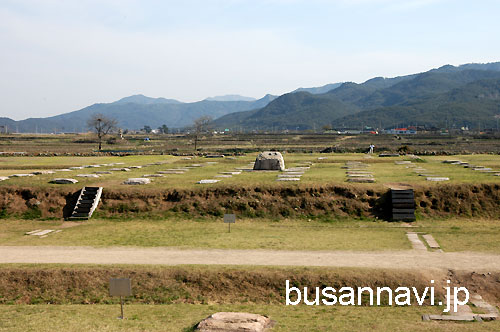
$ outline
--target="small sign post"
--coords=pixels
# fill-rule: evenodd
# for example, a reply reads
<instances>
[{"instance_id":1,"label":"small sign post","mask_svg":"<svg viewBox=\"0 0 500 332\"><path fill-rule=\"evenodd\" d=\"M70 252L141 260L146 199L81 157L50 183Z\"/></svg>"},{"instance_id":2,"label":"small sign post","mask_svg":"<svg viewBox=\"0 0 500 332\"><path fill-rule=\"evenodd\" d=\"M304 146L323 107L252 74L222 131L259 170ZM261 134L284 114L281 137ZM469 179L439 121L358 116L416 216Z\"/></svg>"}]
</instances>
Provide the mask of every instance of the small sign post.
<instances>
[{"instance_id":1,"label":"small sign post","mask_svg":"<svg viewBox=\"0 0 500 332\"><path fill-rule=\"evenodd\" d=\"M234 224L236 220L235 214L224 214L224 223L227 223L229 228L228 229L229 234L230 232L230 226L233 222Z\"/></svg>"},{"instance_id":2,"label":"small sign post","mask_svg":"<svg viewBox=\"0 0 500 332\"><path fill-rule=\"evenodd\" d=\"M130 296L132 295L131 288L131 282L130 278L110 278L109 283L109 290L110 296L119 296L120 298L121 311L121 315L118 319L124 319L123 308L123 297L126 296Z\"/></svg>"}]
</instances>

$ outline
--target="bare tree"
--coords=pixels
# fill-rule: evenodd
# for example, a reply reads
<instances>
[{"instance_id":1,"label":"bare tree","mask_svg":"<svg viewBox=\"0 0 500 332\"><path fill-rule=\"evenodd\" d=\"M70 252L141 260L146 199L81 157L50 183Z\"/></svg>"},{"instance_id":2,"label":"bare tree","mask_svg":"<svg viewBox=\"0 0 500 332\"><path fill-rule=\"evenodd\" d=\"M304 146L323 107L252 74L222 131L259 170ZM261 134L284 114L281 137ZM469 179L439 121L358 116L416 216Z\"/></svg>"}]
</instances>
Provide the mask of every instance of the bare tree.
<instances>
[{"instance_id":1,"label":"bare tree","mask_svg":"<svg viewBox=\"0 0 500 332\"><path fill-rule=\"evenodd\" d=\"M98 150L101 151L102 145L102 139L109 133L116 128L117 120L112 118L109 118L100 113L96 113L91 116L87 122L88 127L93 130L96 134L98 138L98 143L99 145Z\"/></svg>"},{"instance_id":2,"label":"bare tree","mask_svg":"<svg viewBox=\"0 0 500 332\"><path fill-rule=\"evenodd\" d=\"M195 152L197 149L197 145L201 135L205 132L209 130L210 126L210 124L212 121L212 117L208 116L202 116L194 120L193 125L193 132L195 147Z\"/></svg>"}]
</instances>

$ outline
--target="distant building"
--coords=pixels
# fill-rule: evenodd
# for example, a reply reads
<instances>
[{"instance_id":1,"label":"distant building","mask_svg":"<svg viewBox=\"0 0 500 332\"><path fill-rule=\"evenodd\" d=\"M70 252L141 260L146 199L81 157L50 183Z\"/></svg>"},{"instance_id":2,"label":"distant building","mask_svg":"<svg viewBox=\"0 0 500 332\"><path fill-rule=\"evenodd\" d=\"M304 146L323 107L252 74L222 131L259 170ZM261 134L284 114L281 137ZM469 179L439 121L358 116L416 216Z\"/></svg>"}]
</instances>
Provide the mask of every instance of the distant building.
<instances>
[{"instance_id":1,"label":"distant building","mask_svg":"<svg viewBox=\"0 0 500 332\"><path fill-rule=\"evenodd\" d=\"M389 129L384 132L387 134L417 134L417 131L415 127L410 127L406 128L399 128Z\"/></svg>"}]
</instances>

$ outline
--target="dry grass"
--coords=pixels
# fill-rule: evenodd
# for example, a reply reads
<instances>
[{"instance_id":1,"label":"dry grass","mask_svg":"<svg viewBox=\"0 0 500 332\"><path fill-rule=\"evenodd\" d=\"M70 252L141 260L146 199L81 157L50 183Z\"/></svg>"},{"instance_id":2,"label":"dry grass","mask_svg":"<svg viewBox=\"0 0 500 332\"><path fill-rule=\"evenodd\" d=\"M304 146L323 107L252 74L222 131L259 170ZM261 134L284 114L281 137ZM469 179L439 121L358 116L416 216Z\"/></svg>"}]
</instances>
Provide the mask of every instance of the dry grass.
<instances>
[{"instance_id":1,"label":"dry grass","mask_svg":"<svg viewBox=\"0 0 500 332\"><path fill-rule=\"evenodd\" d=\"M277 322L272 332L332 331L347 332L355 331L364 332L425 332L433 331L448 332L488 332L500 330L500 321L482 323L424 322L420 319L423 314L438 314L441 310L436 307L310 307L303 306L265 305L244 304L238 305L199 305L177 304L175 305L125 305L125 320L117 320L120 308L116 305L43 305L29 306L25 305L7 306L0 306L0 331L11 332L43 332L66 331L82 332L147 331L189 332L196 323L213 313L221 311L237 311L257 313L267 315Z\"/></svg>"},{"instance_id":2,"label":"dry grass","mask_svg":"<svg viewBox=\"0 0 500 332\"><path fill-rule=\"evenodd\" d=\"M127 246L148 247L163 246L185 248L210 248L295 250L391 250L412 249L406 238L404 228L395 228L385 222L340 221L326 222L295 220L271 221L242 219L230 228L232 233L228 233L228 227L221 219L182 220L178 219L160 220L101 220L97 219L80 223L77 227L65 228L61 221L46 221L42 222L15 220L0 220L0 245L49 245L72 246ZM62 232L43 238L23 235L24 233L36 229L62 229Z\"/></svg>"}]
</instances>

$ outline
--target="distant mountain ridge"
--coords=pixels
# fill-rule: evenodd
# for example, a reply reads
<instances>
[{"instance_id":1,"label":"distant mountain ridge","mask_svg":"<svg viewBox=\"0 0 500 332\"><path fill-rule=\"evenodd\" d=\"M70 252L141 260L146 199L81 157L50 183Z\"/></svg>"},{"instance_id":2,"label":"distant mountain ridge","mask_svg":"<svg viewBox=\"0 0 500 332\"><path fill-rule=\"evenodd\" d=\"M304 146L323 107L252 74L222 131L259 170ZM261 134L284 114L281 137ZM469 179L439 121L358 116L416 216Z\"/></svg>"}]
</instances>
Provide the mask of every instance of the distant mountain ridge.
<instances>
[{"instance_id":1,"label":"distant mountain ridge","mask_svg":"<svg viewBox=\"0 0 500 332\"><path fill-rule=\"evenodd\" d=\"M327 84L323 86L318 87L304 88L299 88L293 91L292 92L292 93L299 92L308 92L312 94L322 94L328 92L337 88L343 84L344 83L330 83L332 84Z\"/></svg>"},{"instance_id":2,"label":"distant mountain ridge","mask_svg":"<svg viewBox=\"0 0 500 332\"><path fill-rule=\"evenodd\" d=\"M121 104L132 103L145 105L156 104L163 104L161 103L170 104L179 104L183 103L174 99L166 99L161 97L159 98L153 98L145 96L141 94L136 94L138 95L134 95L127 97L125 97L117 101L113 102L113 104Z\"/></svg>"},{"instance_id":3,"label":"distant mountain ridge","mask_svg":"<svg viewBox=\"0 0 500 332\"><path fill-rule=\"evenodd\" d=\"M392 78L373 78L361 84L347 82L325 93L313 94L306 92L289 93L279 97L261 109L252 110L228 114L214 121L215 127L220 127L251 130L318 129L326 125L336 128L349 127L360 128L366 126L385 128L401 124L416 124L430 126L443 126L451 124L457 126L477 126L478 122L496 126L495 114L500 116L500 102L493 98L487 99L468 96L468 88L476 91L477 97L481 95L480 89L483 88L486 95L496 96L496 80L500 78L500 63L491 63L487 64L468 64L456 67L448 65L422 73Z\"/></svg>"},{"instance_id":4,"label":"distant mountain ridge","mask_svg":"<svg viewBox=\"0 0 500 332\"><path fill-rule=\"evenodd\" d=\"M221 96L209 97L204 100L213 101L255 101L256 99L251 97L247 97L239 95L223 95L225 96Z\"/></svg>"},{"instance_id":5,"label":"distant mountain ridge","mask_svg":"<svg viewBox=\"0 0 500 332\"><path fill-rule=\"evenodd\" d=\"M47 133L56 132L82 132L88 130L86 123L91 114L100 113L117 119L119 127L126 129L140 129L147 125L155 129L164 124L171 128L182 128L191 125L196 118L207 115L217 120L212 123L217 129L270 130L297 130L318 129L324 126L360 128L366 126L378 128L415 124L432 127L464 126L475 127L496 126L500 115L499 85L500 75L500 62L484 64L467 64L459 66L447 65L421 73L391 78L376 77L359 84L351 82L327 84L321 87L301 88L278 97L269 94L258 100L248 97L233 95L211 97L198 102L184 103L174 99L152 98L140 94L126 97L111 103L94 104L79 110L46 118L33 118L17 121L4 117L0 119L0 126L7 126L10 131Z\"/></svg>"},{"instance_id":6,"label":"distant mountain ridge","mask_svg":"<svg viewBox=\"0 0 500 332\"><path fill-rule=\"evenodd\" d=\"M261 108L265 106L276 97L269 94L258 100L250 101L216 101L206 100L190 103L184 103L171 99L147 97L143 95L133 95L111 103L97 103L79 110L55 116L44 118L33 118L17 121L7 118L0 118L0 126L7 126L10 131L41 133L64 132L84 132L88 130L86 123L91 114L99 113L117 120L119 128L126 129L142 129L145 125L155 128L165 124L170 128L181 128L191 125L195 119L201 116L210 116L214 119L229 113Z\"/></svg>"}]
</instances>

